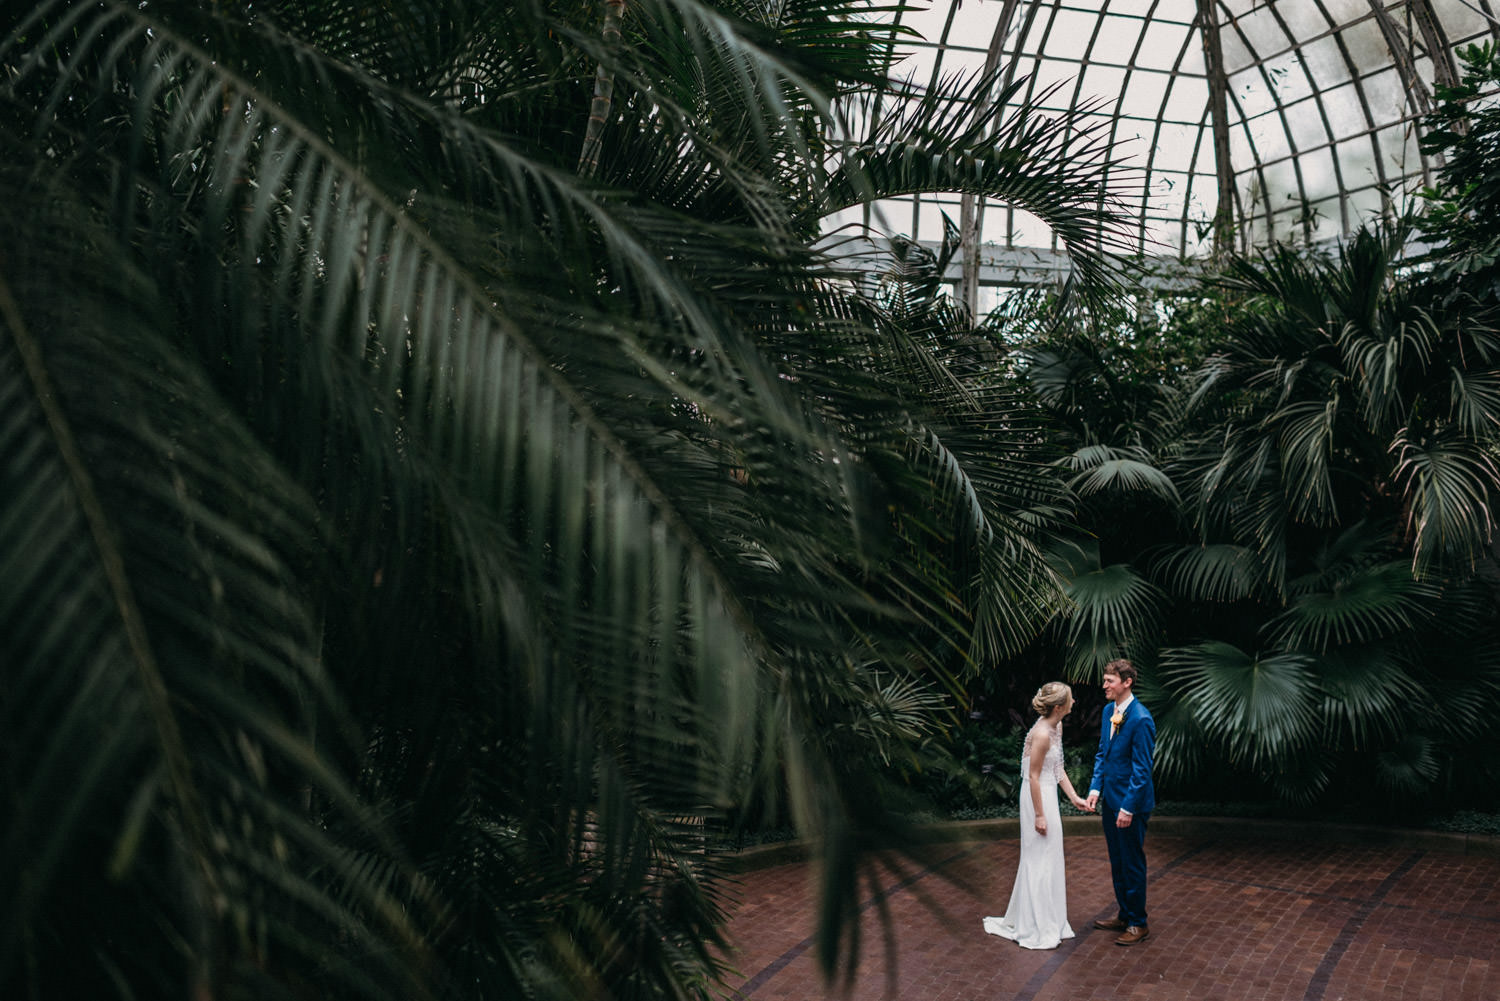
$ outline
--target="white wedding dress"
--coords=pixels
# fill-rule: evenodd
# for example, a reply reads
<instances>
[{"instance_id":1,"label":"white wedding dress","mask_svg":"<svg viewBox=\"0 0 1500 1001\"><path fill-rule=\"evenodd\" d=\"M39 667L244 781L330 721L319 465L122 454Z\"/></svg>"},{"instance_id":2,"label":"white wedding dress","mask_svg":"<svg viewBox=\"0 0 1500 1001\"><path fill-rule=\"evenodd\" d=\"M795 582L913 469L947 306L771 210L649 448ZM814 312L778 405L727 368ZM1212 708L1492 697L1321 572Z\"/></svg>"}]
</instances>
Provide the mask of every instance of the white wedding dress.
<instances>
[{"instance_id":1,"label":"white wedding dress","mask_svg":"<svg viewBox=\"0 0 1500 1001\"><path fill-rule=\"evenodd\" d=\"M1040 768L1041 794L1047 830L1045 837L1037 833L1034 825L1035 815L1030 786L1030 753L1035 729L1028 733L1021 760L1020 811L1020 859L1010 900L1004 917L984 917L984 931L1015 941L1020 946L1031 949L1051 949L1075 935L1067 920L1064 856L1057 783L1063 767L1061 723L1053 729L1050 746Z\"/></svg>"}]
</instances>

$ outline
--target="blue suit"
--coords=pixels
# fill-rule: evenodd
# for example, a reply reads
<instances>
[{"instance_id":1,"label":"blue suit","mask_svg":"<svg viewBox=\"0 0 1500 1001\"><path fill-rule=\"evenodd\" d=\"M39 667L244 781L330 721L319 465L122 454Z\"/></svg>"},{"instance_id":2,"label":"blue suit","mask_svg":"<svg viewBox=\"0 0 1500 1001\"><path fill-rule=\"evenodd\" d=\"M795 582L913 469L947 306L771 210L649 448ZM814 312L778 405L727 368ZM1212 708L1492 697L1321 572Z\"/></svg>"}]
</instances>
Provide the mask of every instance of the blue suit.
<instances>
[{"instance_id":1,"label":"blue suit","mask_svg":"<svg viewBox=\"0 0 1500 1001\"><path fill-rule=\"evenodd\" d=\"M1126 709L1118 732L1112 735L1113 704L1106 703L1090 789L1100 792L1099 807L1110 860L1119 917L1129 926L1146 926L1146 868L1144 841L1149 815L1156 805L1152 772L1156 727L1150 711L1133 697ZM1131 825L1123 830L1116 826L1117 815L1122 809L1133 815Z\"/></svg>"}]
</instances>

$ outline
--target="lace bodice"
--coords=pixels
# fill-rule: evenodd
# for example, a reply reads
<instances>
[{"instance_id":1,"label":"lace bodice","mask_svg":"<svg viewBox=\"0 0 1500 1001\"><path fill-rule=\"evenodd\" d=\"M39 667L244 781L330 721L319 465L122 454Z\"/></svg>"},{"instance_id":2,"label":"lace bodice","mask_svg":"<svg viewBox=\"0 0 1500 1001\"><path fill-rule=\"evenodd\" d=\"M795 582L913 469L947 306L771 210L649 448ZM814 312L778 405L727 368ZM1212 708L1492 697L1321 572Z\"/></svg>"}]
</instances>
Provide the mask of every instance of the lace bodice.
<instances>
[{"instance_id":1,"label":"lace bodice","mask_svg":"<svg viewBox=\"0 0 1500 1001\"><path fill-rule=\"evenodd\" d=\"M1052 725L1051 741L1042 765L1040 776L1043 783L1057 784L1063 768L1062 739L1062 723ZM1028 780L1030 773L1029 764L1033 739L1039 727L1047 724L1039 724L1027 732L1020 763L1022 780Z\"/></svg>"}]
</instances>

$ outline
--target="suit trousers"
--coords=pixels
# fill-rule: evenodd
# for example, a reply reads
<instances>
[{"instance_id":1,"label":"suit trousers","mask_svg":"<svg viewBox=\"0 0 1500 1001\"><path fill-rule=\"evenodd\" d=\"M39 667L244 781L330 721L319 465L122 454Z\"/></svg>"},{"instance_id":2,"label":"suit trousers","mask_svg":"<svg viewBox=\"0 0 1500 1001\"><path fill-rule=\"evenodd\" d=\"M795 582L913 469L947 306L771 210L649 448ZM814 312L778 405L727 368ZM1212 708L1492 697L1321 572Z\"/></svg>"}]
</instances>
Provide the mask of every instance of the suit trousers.
<instances>
[{"instance_id":1,"label":"suit trousers","mask_svg":"<svg viewBox=\"0 0 1500 1001\"><path fill-rule=\"evenodd\" d=\"M1101 819L1107 846L1115 895L1118 906L1118 915L1129 926L1147 926L1146 897L1146 884L1147 870L1144 848L1144 841L1150 813L1134 814L1130 827L1122 829L1116 826L1118 807L1103 799L1101 803Z\"/></svg>"}]
</instances>

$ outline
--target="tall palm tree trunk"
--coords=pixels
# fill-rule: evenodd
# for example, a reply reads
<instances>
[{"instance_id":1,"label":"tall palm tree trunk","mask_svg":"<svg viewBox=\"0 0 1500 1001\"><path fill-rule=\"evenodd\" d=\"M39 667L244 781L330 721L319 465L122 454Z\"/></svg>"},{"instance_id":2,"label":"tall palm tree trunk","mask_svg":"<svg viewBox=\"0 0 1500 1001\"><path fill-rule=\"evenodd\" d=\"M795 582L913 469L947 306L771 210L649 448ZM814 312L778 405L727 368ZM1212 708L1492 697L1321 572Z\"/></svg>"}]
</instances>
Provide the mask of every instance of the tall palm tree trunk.
<instances>
[{"instance_id":1,"label":"tall palm tree trunk","mask_svg":"<svg viewBox=\"0 0 1500 1001\"><path fill-rule=\"evenodd\" d=\"M605 62L601 61L596 72L595 89L584 139L577 168L578 174L583 177L593 177L597 172L603 132L610 112L614 79L614 73ZM621 36L621 26L626 0L604 0L605 14L602 35L606 48L612 50L618 46Z\"/></svg>"}]
</instances>

